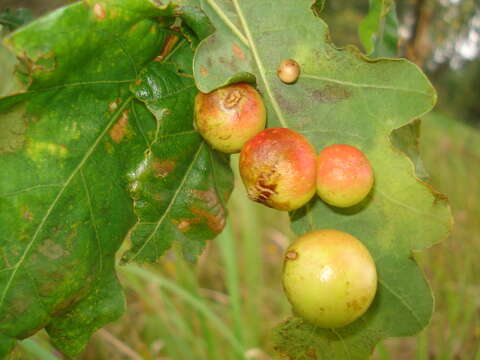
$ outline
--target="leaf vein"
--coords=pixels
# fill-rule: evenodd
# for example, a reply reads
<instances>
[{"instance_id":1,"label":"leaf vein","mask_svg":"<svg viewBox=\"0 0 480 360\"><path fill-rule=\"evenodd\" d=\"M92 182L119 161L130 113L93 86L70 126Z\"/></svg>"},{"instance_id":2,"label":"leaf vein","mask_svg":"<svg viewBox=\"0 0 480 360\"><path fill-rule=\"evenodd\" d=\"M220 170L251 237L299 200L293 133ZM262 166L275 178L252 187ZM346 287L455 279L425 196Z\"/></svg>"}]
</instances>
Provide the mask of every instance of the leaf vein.
<instances>
[{"instance_id":1,"label":"leaf vein","mask_svg":"<svg viewBox=\"0 0 480 360\"><path fill-rule=\"evenodd\" d=\"M61 184L39 184L41 185L36 185L32 186L22 189L13 192L1 194L0 197L5 197L12 196L25 192L27 192L42 188L55 187L59 187L64 186Z\"/></svg>"},{"instance_id":2,"label":"leaf vein","mask_svg":"<svg viewBox=\"0 0 480 360\"><path fill-rule=\"evenodd\" d=\"M330 329L333 334L339 339L342 344L342 346L345 352L347 360L352 358L347 346L346 345L344 341L342 336L334 329Z\"/></svg>"},{"instance_id":3,"label":"leaf vein","mask_svg":"<svg viewBox=\"0 0 480 360\"><path fill-rule=\"evenodd\" d=\"M379 283L387 290L393 295L400 300L401 304L411 313L413 317L420 327L422 327L422 324L418 316L414 311L412 307L406 302L406 300L392 289L384 282L380 279L379 278Z\"/></svg>"},{"instance_id":4,"label":"leaf vein","mask_svg":"<svg viewBox=\"0 0 480 360\"><path fill-rule=\"evenodd\" d=\"M86 196L89 209L90 216L92 224L93 229L94 227L95 236L97 244L99 255L98 253L99 259L99 273L101 273L103 269L103 251L100 240L97 227L95 221L91 199L90 193L83 171L83 169L81 169L80 174L85 191Z\"/></svg>"},{"instance_id":5,"label":"leaf vein","mask_svg":"<svg viewBox=\"0 0 480 360\"><path fill-rule=\"evenodd\" d=\"M300 76L301 78L305 78L323 81L342 85L352 87L377 89L388 90L406 92L410 92L419 94L430 97L433 95L431 93L413 89L397 87L385 85L373 84L368 84L351 82L342 80L338 80L326 77L319 76L302 73Z\"/></svg>"},{"instance_id":6,"label":"leaf vein","mask_svg":"<svg viewBox=\"0 0 480 360\"><path fill-rule=\"evenodd\" d=\"M382 191L378 189L377 188L377 193L384 197L384 198L392 203L393 203L411 211L419 215L421 215L432 219L439 223L443 224L442 220L428 213L422 212L400 201L390 197Z\"/></svg>"}]
</instances>

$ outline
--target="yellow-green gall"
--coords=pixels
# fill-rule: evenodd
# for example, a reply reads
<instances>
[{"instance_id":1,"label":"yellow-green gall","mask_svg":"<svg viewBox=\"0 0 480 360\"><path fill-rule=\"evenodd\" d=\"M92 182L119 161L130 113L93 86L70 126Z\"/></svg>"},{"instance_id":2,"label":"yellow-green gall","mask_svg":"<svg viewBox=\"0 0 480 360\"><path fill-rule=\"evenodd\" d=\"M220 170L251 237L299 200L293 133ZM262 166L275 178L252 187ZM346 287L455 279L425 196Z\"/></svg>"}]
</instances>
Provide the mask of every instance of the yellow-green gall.
<instances>
[{"instance_id":1,"label":"yellow-green gall","mask_svg":"<svg viewBox=\"0 0 480 360\"><path fill-rule=\"evenodd\" d=\"M377 274L375 264L367 248L356 238L344 232L336 230L316 230L303 235L293 242L287 250L284 257L283 284L285 292L295 314L309 322L323 328L336 328L348 325L364 314L370 306L375 296L377 288Z\"/></svg>"}]
</instances>

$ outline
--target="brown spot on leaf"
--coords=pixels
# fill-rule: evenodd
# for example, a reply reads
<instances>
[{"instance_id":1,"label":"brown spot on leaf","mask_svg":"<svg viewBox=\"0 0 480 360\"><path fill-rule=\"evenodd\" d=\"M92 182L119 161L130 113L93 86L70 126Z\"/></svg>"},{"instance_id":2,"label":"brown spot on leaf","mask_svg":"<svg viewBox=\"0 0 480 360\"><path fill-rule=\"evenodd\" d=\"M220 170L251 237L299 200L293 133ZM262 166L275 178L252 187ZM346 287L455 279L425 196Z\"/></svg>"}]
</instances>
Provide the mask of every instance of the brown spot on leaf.
<instances>
[{"instance_id":1,"label":"brown spot on leaf","mask_svg":"<svg viewBox=\"0 0 480 360\"><path fill-rule=\"evenodd\" d=\"M158 62L162 62L164 59L171 51L177 42L178 42L179 38L177 35L169 35L165 41L164 46L161 52L154 60L154 61Z\"/></svg>"},{"instance_id":2,"label":"brown spot on leaf","mask_svg":"<svg viewBox=\"0 0 480 360\"><path fill-rule=\"evenodd\" d=\"M103 20L106 16L106 12L103 4L97 3L96 2L93 6L93 12L95 17L99 20Z\"/></svg>"},{"instance_id":3,"label":"brown spot on leaf","mask_svg":"<svg viewBox=\"0 0 480 360\"><path fill-rule=\"evenodd\" d=\"M284 96L279 93L278 93L274 95L277 98L279 105L290 113L294 113L298 111L298 106L295 104L287 100Z\"/></svg>"},{"instance_id":4,"label":"brown spot on leaf","mask_svg":"<svg viewBox=\"0 0 480 360\"><path fill-rule=\"evenodd\" d=\"M235 59L235 58L232 57L227 59L227 58L222 56L218 59L221 64L227 67L231 70L235 72L236 72L239 70L238 65Z\"/></svg>"},{"instance_id":5,"label":"brown spot on leaf","mask_svg":"<svg viewBox=\"0 0 480 360\"><path fill-rule=\"evenodd\" d=\"M38 291L41 296L51 296L51 293L57 289L58 289L58 284L62 282L66 276L64 272L50 272L47 274L48 278L48 281L43 281L39 284L37 286Z\"/></svg>"},{"instance_id":6,"label":"brown spot on leaf","mask_svg":"<svg viewBox=\"0 0 480 360\"><path fill-rule=\"evenodd\" d=\"M209 73L206 67L205 66L201 66L200 69L200 74L203 76L207 76Z\"/></svg>"},{"instance_id":7,"label":"brown spot on leaf","mask_svg":"<svg viewBox=\"0 0 480 360\"><path fill-rule=\"evenodd\" d=\"M212 188L206 191L198 190L192 190L191 192L196 198L206 202L209 209L211 209L215 208L219 205L222 205L220 204L216 191Z\"/></svg>"},{"instance_id":8,"label":"brown spot on leaf","mask_svg":"<svg viewBox=\"0 0 480 360\"><path fill-rule=\"evenodd\" d=\"M154 171L154 176L156 177L165 178L172 171L176 168L176 162L171 160L156 160L152 163L152 167Z\"/></svg>"},{"instance_id":9,"label":"brown spot on leaf","mask_svg":"<svg viewBox=\"0 0 480 360\"><path fill-rule=\"evenodd\" d=\"M110 136L115 143L118 143L122 141L122 140L126 134L128 129L128 110L125 110L122 114L120 118L110 131Z\"/></svg>"},{"instance_id":10,"label":"brown spot on leaf","mask_svg":"<svg viewBox=\"0 0 480 360\"><path fill-rule=\"evenodd\" d=\"M45 239L43 243L38 246L38 250L41 254L45 256L51 260L56 260L66 255L68 255L68 252L63 249L63 247L58 244L47 238L48 239Z\"/></svg>"},{"instance_id":11,"label":"brown spot on leaf","mask_svg":"<svg viewBox=\"0 0 480 360\"><path fill-rule=\"evenodd\" d=\"M118 104L119 106L121 100L120 99L116 99L116 100L110 103L108 108L109 108L110 113L111 112L113 112L118 108Z\"/></svg>"},{"instance_id":12,"label":"brown spot on leaf","mask_svg":"<svg viewBox=\"0 0 480 360\"><path fill-rule=\"evenodd\" d=\"M232 43L232 51L235 56L241 60L243 60L245 59L245 55L244 53L237 43L233 42L235 43Z\"/></svg>"},{"instance_id":13,"label":"brown spot on leaf","mask_svg":"<svg viewBox=\"0 0 480 360\"><path fill-rule=\"evenodd\" d=\"M341 86L335 85L326 85L320 90L313 90L311 94L312 98L316 101L322 103L336 103L343 100L347 99L351 96L351 92L345 88Z\"/></svg>"},{"instance_id":14,"label":"brown spot on leaf","mask_svg":"<svg viewBox=\"0 0 480 360\"><path fill-rule=\"evenodd\" d=\"M178 220L173 219L172 221L181 232L187 232L191 227L191 226L199 223L202 221L198 218L193 218L189 219L185 218L182 218Z\"/></svg>"},{"instance_id":15,"label":"brown spot on leaf","mask_svg":"<svg viewBox=\"0 0 480 360\"><path fill-rule=\"evenodd\" d=\"M135 81L135 85L138 86L142 83L142 80L140 79L138 79Z\"/></svg>"},{"instance_id":16,"label":"brown spot on leaf","mask_svg":"<svg viewBox=\"0 0 480 360\"><path fill-rule=\"evenodd\" d=\"M198 208L192 208L191 211L196 215L203 217L207 220L207 226L211 229L216 233L220 233L225 224L225 212L223 207L214 188L212 188L206 191L196 190L191 191L192 195L203 202L207 210Z\"/></svg>"},{"instance_id":17,"label":"brown spot on leaf","mask_svg":"<svg viewBox=\"0 0 480 360\"><path fill-rule=\"evenodd\" d=\"M28 123L34 121L31 117L28 122L25 116L25 110L26 106L22 104L21 106L16 106L8 112L4 113L0 125L0 153L10 152L14 152L22 148L25 143L25 135Z\"/></svg>"},{"instance_id":18,"label":"brown spot on leaf","mask_svg":"<svg viewBox=\"0 0 480 360\"><path fill-rule=\"evenodd\" d=\"M32 298L24 296L20 298L19 296L15 297L15 301L10 302L9 305L9 312L12 314L9 316L17 316L23 314L30 307L33 300ZM11 319L12 321L15 319Z\"/></svg>"},{"instance_id":19,"label":"brown spot on leaf","mask_svg":"<svg viewBox=\"0 0 480 360\"><path fill-rule=\"evenodd\" d=\"M196 215L205 218L207 222L207 226L216 234L220 233L223 229L225 224L225 219L223 215L215 215L211 213L206 210L197 208L191 208L191 212Z\"/></svg>"},{"instance_id":20,"label":"brown spot on leaf","mask_svg":"<svg viewBox=\"0 0 480 360\"><path fill-rule=\"evenodd\" d=\"M43 54L39 56L33 61L30 59L28 59L28 66L30 70L31 73L48 72L54 70L56 65L55 57L55 53L53 51L49 51L49 52Z\"/></svg>"},{"instance_id":21,"label":"brown spot on leaf","mask_svg":"<svg viewBox=\"0 0 480 360\"><path fill-rule=\"evenodd\" d=\"M29 210L25 208L22 215L23 219L28 220L32 220L33 218L33 216Z\"/></svg>"}]
</instances>

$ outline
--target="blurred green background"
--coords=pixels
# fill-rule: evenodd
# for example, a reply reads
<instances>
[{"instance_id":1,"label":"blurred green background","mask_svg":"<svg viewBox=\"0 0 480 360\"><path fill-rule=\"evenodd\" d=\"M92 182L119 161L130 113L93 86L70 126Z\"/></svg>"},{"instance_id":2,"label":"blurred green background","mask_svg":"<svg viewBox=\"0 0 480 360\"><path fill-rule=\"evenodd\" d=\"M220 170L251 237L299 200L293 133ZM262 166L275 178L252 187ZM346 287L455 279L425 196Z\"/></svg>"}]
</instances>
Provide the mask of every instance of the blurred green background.
<instances>
[{"instance_id":1,"label":"blurred green background","mask_svg":"<svg viewBox=\"0 0 480 360\"><path fill-rule=\"evenodd\" d=\"M142 267L134 266L119 267L118 272L128 297L128 311L120 320L96 332L80 360L141 360L235 360L240 359L265 360L273 358L268 345L270 327L290 315L290 308L283 294L280 282L282 253L292 239L286 214L274 211L248 201L241 186L237 186L231 200L229 221L223 234L210 244L196 266L185 263L172 250L158 265ZM449 197L455 220L455 229L446 241L424 252L415 254L432 286L436 301L436 309L430 326L416 337L387 340L378 346L372 358L401 360L454 359L480 360L480 207L480 3L476 0L401 0L397 2L401 38L399 56L405 56L423 68L438 90L439 101L435 111L424 118L420 145L426 167L430 174L430 182ZM359 45L357 27L368 10L368 0L328 1L323 16L331 28L333 41L339 46L351 43ZM11 359L63 359L49 344L47 335L43 331L19 344ZM6 8L29 8L35 17L69 2L64 0L0 0L0 12ZM232 161L235 168L237 157Z\"/></svg>"}]
</instances>

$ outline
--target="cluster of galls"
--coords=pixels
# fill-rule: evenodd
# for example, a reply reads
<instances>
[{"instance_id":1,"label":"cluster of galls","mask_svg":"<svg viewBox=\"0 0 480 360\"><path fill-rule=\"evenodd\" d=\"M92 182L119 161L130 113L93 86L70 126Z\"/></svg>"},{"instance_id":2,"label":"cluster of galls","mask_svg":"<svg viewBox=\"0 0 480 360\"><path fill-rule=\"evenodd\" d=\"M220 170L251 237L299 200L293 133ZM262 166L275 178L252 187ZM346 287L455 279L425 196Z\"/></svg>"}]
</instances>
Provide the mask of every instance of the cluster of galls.
<instances>
[{"instance_id":1,"label":"cluster of galls","mask_svg":"<svg viewBox=\"0 0 480 360\"><path fill-rule=\"evenodd\" d=\"M260 94L249 84L239 83L224 87L207 94L199 93L195 101L195 127L212 147L226 153L240 153L240 174L250 199L275 209L289 211L297 209L308 203L316 193L326 203L335 207L351 207L363 201L371 191L374 181L374 175L369 161L362 151L352 145L336 144L326 147L317 155L315 149L303 135L286 128L274 128L264 129L266 122L266 111ZM283 286L295 314L320 327L329 328L342 327L352 322L366 312L373 300L377 287L377 275L374 262L367 248L356 238L344 232L336 230L316 230L303 235L292 243L285 253L283 272ZM276 74L286 85L296 82L300 71L297 63L290 59L282 62Z\"/></svg>"}]
</instances>

